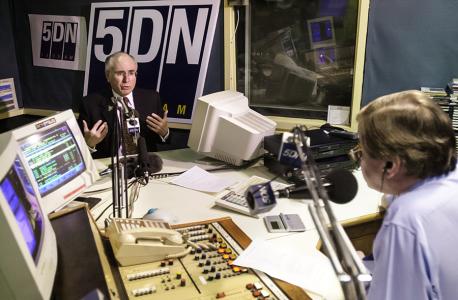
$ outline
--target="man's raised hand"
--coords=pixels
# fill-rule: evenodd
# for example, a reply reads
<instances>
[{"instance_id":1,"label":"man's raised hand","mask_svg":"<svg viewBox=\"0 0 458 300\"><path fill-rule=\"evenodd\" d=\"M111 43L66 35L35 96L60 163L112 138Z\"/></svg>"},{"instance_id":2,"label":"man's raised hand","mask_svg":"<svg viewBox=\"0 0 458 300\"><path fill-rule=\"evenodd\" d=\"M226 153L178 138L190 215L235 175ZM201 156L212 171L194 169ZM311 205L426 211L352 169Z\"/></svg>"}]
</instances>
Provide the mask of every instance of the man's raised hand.
<instances>
[{"instance_id":1,"label":"man's raised hand","mask_svg":"<svg viewBox=\"0 0 458 300\"><path fill-rule=\"evenodd\" d=\"M85 120L83 120L83 134L87 145L91 148L93 148L104 139L108 132L108 126L106 122L102 122L102 120L97 121L91 129L89 129L87 124Z\"/></svg>"}]
</instances>

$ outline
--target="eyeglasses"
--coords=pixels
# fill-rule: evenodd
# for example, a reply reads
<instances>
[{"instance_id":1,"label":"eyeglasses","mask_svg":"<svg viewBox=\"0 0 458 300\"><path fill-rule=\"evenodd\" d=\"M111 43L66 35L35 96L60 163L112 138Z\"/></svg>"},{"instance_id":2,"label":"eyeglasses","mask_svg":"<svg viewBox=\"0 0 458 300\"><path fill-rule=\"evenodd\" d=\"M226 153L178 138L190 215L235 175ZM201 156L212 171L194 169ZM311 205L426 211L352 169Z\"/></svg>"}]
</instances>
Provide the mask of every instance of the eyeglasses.
<instances>
[{"instance_id":1,"label":"eyeglasses","mask_svg":"<svg viewBox=\"0 0 458 300\"><path fill-rule=\"evenodd\" d=\"M114 71L114 75L119 78L123 78L126 77L130 78L138 76L137 75L137 71L133 70L128 70L130 71Z\"/></svg>"},{"instance_id":2,"label":"eyeglasses","mask_svg":"<svg viewBox=\"0 0 458 300\"><path fill-rule=\"evenodd\" d=\"M356 146L349 151L349 155L351 159L357 163L359 165L363 154L362 149L360 144L357 144Z\"/></svg>"}]
</instances>

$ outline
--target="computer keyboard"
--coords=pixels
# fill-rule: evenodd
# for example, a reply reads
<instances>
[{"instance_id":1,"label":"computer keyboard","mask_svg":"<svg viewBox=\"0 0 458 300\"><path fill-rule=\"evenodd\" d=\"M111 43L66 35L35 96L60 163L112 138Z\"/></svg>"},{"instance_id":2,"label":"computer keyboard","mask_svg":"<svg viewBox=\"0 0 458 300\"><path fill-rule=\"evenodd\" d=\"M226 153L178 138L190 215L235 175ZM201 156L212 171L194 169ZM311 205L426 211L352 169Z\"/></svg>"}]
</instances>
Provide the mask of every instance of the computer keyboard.
<instances>
[{"instance_id":1,"label":"computer keyboard","mask_svg":"<svg viewBox=\"0 0 458 300\"><path fill-rule=\"evenodd\" d=\"M215 205L244 214L252 216L256 216L251 213L246 200L245 195L246 190L251 186L268 182L270 180L268 179L257 176L251 176L250 178L231 187L230 187L216 196ZM272 190L276 190L284 188L289 185L277 182L271 182Z\"/></svg>"}]
</instances>

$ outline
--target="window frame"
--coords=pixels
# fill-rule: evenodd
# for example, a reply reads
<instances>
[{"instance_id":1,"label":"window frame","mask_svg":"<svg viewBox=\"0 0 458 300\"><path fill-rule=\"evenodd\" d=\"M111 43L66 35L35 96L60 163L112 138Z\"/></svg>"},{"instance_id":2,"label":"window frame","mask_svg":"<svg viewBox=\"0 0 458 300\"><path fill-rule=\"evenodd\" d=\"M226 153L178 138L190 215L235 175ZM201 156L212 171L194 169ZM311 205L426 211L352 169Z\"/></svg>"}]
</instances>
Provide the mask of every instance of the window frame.
<instances>
[{"instance_id":1,"label":"window frame","mask_svg":"<svg viewBox=\"0 0 458 300\"><path fill-rule=\"evenodd\" d=\"M361 107L365 59L366 43L369 10L370 0L358 0L358 7L357 26L356 39L352 98L350 110L350 126L340 126L352 131L357 131L357 126L356 117ZM225 89L237 90L236 79L236 43L235 39L236 31L243 30L237 26L237 10L245 9L246 23L250 27L250 2L255 0L235 1L226 0L224 4L224 85ZM290 131L294 126L303 125L310 127L320 126L326 122L326 120L318 119L307 119L295 117L266 115L277 123L277 131ZM250 34L246 32L248 29L244 27L245 33L245 53L251 53L250 48ZM249 70L249 66L252 58L245 56L245 70ZM247 84L248 79L244 80Z\"/></svg>"}]
</instances>

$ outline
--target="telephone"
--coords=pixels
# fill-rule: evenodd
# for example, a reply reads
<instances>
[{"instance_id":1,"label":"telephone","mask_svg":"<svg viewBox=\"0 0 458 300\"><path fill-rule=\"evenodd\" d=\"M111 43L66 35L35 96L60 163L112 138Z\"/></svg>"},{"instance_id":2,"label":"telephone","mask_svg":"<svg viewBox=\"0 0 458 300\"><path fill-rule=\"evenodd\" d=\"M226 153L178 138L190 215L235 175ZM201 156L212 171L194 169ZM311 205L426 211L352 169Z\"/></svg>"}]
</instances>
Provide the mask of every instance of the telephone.
<instances>
[{"instance_id":1,"label":"telephone","mask_svg":"<svg viewBox=\"0 0 458 300\"><path fill-rule=\"evenodd\" d=\"M169 224L161 220L125 219L114 218L106 229L107 235L118 263L122 266L127 266L157 261L165 259L181 257L187 254L189 250L180 233L170 228Z\"/></svg>"}]
</instances>

